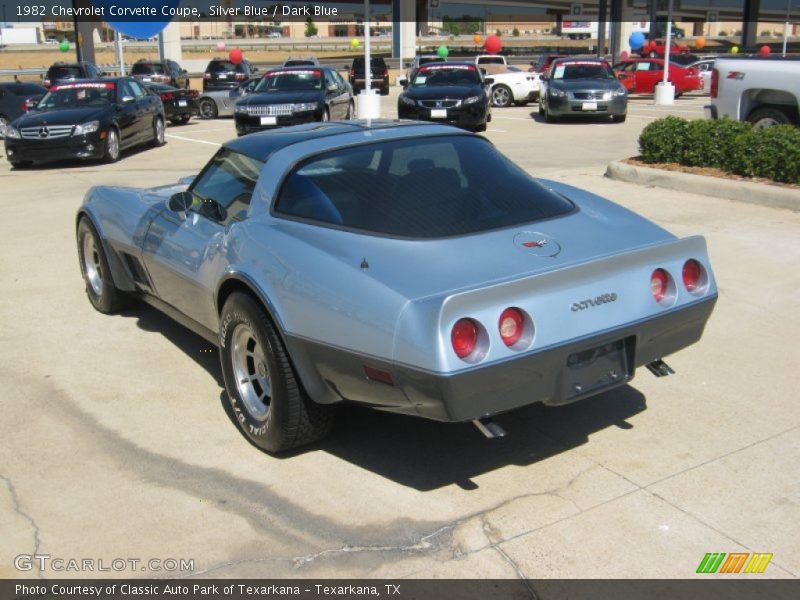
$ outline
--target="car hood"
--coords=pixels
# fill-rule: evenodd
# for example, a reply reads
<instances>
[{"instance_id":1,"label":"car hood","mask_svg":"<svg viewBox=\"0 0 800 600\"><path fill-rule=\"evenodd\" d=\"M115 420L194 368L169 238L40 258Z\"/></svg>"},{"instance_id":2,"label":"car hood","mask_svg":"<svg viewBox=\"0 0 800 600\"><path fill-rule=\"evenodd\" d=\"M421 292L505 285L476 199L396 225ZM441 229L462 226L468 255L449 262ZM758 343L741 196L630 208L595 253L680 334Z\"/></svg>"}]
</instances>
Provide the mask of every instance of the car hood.
<instances>
[{"instance_id":1,"label":"car hood","mask_svg":"<svg viewBox=\"0 0 800 600\"><path fill-rule=\"evenodd\" d=\"M39 111L35 111L27 113L18 119L15 125L21 127L31 127L47 125L71 125L101 118L109 109L109 107L91 107L87 108L74 108Z\"/></svg>"},{"instance_id":2,"label":"car hood","mask_svg":"<svg viewBox=\"0 0 800 600\"><path fill-rule=\"evenodd\" d=\"M324 98L321 90L308 90L306 91L281 91L262 93L256 93L248 94L236 103L239 105L252 105L281 104L298 103L320 101Z\"/></svg>"},{"instance_id":3,"label":"car hood","mask_svg":"<svg viewBox=\"0 0 800 600\"><path fill-rule=\"evenodd\" d=\"M553 89L560 89L568 91L592 91L596 90L611 91L618 89L621 85L617 79L599 80L601 79L577 79L566 81L552 81L550 84Z\"/></svg>"},{"instance_id":4,"label":"car hood","mask_svg":"<svg viewBox=\"0 0 800 600\"><path fill-rule=\"evenodd\" d=\"M620 206L582 190L554 182L542 181L545 186L571 199L579 209L557 218L481 233L450 238L415 240L366 235L326 228L299 226L294 222L277 219L274 226L307 247L306 251L334 257L349 268L358 269L364 260L369 264L368 275L406 299L415 300L483 287L570 266L594 258L613 255L635 248L675 239L673 235L647 220ZM545 238L549 243L542 248L523 246L527 242L537 242Z\"/></svg>"},{"instance_id":5,"label":"car hood","mask_svg":"<svg viewBox=\"0 0 800 600\"><path fill-rule=\"evenodd\" d=\"M427 87L421 88L410 87L403 93L408 97L417 100L437 99L448 98L464 98L483 93L483 88L479 85L471 85L469 86L436 86L428 88Z\"/></svg>"}]
</instances>

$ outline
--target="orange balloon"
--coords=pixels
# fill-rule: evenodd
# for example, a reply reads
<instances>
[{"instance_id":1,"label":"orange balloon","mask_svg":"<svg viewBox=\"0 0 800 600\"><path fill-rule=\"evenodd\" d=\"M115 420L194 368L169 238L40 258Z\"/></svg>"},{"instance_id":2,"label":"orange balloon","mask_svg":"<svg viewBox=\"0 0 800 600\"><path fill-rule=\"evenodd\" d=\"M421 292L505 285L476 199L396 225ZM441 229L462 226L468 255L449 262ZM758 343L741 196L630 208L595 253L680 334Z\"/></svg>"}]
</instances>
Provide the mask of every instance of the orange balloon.
<instances>
[{"instance_id":1,"label":"orange balloon","mask_svg":"<svg viewBox=\"0 0 800 600\"><path fill-rule=\"evenodd\" d=\"M476 45L480 44L482 40L481 36L476 34L473 39L473 40Z\"/></svg>"},{"instance_id":2,"label":"orange balloon","mask_svg":"<svg viewBox=\"0 0 800 600\"><path fill-rule=\"evenodd\" d=\"M706 44L706 41L704 37L699 37L695 39L695 45L696 49L700 50L704 48Z\"/></svg>"}]
</instances>

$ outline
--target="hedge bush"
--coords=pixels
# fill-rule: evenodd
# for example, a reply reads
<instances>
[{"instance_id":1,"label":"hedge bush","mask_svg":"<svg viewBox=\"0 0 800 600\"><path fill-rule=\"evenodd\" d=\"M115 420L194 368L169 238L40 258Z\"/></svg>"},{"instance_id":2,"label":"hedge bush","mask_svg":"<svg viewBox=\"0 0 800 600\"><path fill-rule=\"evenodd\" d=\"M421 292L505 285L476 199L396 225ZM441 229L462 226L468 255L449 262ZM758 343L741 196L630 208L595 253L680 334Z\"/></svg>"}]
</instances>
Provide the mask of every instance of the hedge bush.
<instances>
[{"instance_id":1,"label":"hedge bush","mask_svg":"<svg viewBox=\"0 0 800 600\"><path fill-rule=\"evenodd\" d=\"M749 123L734 121L726 118L719 120L689 120L671 116L650 123L644 129L639 139L641 160L646 163L671 163L697 167L712 167L731 173L754 177L762 177L785 183L800 183L800 130L790 124L755 130Z\"/></svg>"}]
</instances>

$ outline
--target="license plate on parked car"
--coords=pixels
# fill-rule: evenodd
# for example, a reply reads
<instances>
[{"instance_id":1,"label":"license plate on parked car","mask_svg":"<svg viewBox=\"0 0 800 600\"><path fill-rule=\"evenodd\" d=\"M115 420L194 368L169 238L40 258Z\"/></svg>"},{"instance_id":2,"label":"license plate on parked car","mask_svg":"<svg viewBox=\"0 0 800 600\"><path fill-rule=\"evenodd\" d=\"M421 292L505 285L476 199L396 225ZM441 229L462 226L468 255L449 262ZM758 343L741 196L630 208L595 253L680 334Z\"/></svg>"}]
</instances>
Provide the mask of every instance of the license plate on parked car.
<instances>
[{"instance_id":1,"label":"license plate on parked car","mask_svg":"<svg viewBox=\"0 0 800 600\"><path fill-rule=\"evenodd\" d=\"M445 109L432 109L431 112L431 118L447 119L447 110Z\"/></svg>"},{"instance_id":2,"label":"license plate on parked car","mask_svg":"<svg viewBox=\"0 0 800 600\"><path fill-rule=\"evenodd\" d=\"M565 401L580 396L616 386L630 379L631 373L631 367L629 358L632 354L633 339L626 339L608 343L571 354L567 359L562 379L562 397Z\"/></svg>"},{"instance_id":3,"label":"license plate on parked car","mask_svg":"<svg viewBox=\"0 0 800 600\"><path fill-rule=\"evenodd\" d=\"M277 123L277 118L274 116L262 116L260 119L260 124L263 125L276 125Z\"/></svg>"},{"instance_id":4,"label":"license plate on parked car","mask_svg":"<svg viewBox=\"0 0 800 600\"><path fill-rule=\"evenodd\" d=\"M187 101L185 100L178 100L178 106L182 107L186 107L187 105Z\"/></svg>"},{"instance_id":5,"label":"license plate on parked car","mask_svg":"<svg viewBox=\"0 0 800 600\"><path fill-rule=\"evenodd\" d=\"M219 74L221 75L218 75L218 79L222 80L223 79L227 79L227 75L223 74Z\"/></svg>"},{"instance_id":6,"label":"license plate on parked car","mask_svg":"<svg viewBox=\"0 0 800 600\"><path fill-rule=\"evenodd\" d=\"M597 102L583 102L582 105L582 110L585 111L596 111L597 109Z\"/></svg>"}]
</instances>

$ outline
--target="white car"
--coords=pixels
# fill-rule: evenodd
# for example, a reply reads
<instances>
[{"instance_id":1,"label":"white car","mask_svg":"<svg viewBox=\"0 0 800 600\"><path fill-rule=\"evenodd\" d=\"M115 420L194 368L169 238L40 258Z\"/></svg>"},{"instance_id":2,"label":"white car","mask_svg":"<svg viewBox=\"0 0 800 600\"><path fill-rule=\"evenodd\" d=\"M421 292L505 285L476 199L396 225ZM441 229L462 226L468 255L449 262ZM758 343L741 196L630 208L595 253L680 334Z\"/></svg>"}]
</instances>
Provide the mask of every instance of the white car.
<instances>
[{"instance_id":1,"label":"white car","mask_svg":"<svg viewBox=\"0 0 800 600\"><path fill-rule=\"evenodd\" d=\"M500 108L509 107L512 103L522 106L537 99L541 83L540 75L536 73L526 72L512 65L508 65L504 56L498 55L481 55L475 58L475 64L485 72L486 76L492 79L490 96L493 105Z\"/></svg>"}]
</instances>

